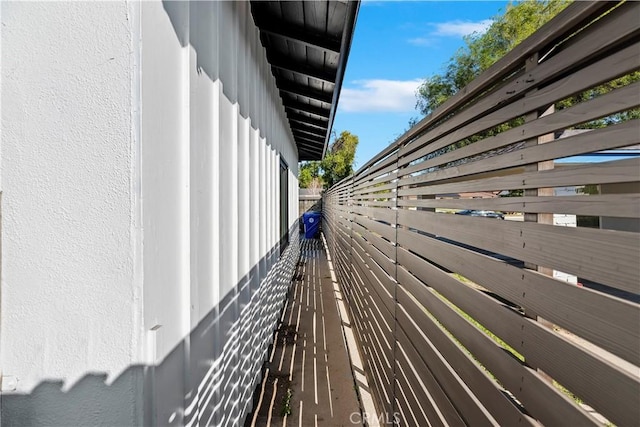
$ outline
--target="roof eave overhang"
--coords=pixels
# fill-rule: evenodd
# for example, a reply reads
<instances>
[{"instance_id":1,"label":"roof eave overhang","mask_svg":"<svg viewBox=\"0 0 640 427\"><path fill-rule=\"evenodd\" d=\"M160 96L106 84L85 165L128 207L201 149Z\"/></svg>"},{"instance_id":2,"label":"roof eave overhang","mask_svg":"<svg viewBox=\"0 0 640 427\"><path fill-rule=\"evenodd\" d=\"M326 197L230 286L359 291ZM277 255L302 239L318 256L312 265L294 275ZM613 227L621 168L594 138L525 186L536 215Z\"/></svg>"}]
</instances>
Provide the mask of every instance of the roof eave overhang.
<instances>
[{"instance_id":1,"label":"roof eave overhang","mask_svg":"<svg viewBox=\"0 0 640 427\"><path fill-rule=\"evenodd\" d=\"M321 160L327 152L355 27L360 0L323 0L324 6L331 13L309 16L304 13L291 13L292 9L300 12L311 4L304 1L290 1L284 2L255 0L250 3L254 20L261 33L261 40L284 106L292 136L296 144L300 160Z\"/></svg>"},{"instance_id":2,"label":"roof eave overhang","mask_svg":"<svg viewBox=\"0 0 640 427\"><path fill-rule=\"evenodd\" d=\"M329 120L329 124L323 148L322 159L326 155L337 108L344 76L346 70L347 62L355 28L360 1L350 1L348 5L342 42L340 51L341 50L333 97L331 110Z\"/></svg>"}]
</instances>

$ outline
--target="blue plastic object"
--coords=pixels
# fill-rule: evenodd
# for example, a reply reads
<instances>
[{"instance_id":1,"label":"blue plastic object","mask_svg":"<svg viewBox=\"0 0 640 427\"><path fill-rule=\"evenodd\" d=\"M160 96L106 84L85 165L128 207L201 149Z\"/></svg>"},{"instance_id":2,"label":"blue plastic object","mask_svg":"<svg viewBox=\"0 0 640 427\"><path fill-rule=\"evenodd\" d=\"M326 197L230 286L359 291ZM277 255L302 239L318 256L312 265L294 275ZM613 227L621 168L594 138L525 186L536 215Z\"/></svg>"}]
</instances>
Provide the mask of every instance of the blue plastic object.
<instances>
[{"instance_id":1,"label":"blue plastic object","mask_svg":"<svg viewBox=\"0 0 640 427\"><path fill-rule=\"evenodd\" d=\"M303 213L303 220L304 226L305 238L310 239L316 238L319 232L321 221L322 212L311 211Z\"/></svg>"}]
</instances>

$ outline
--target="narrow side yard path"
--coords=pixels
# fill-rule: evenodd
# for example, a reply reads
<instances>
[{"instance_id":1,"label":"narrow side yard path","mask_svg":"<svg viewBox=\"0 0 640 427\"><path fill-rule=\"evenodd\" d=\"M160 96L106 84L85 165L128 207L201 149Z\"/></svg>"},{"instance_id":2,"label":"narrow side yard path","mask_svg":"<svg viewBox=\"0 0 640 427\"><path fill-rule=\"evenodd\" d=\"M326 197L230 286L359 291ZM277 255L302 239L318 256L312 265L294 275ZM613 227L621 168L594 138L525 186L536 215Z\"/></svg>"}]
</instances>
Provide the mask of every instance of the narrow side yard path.
<instances>
[{"instance_id":1,"label":"narrow side yard path","mask_svg":"<svg viewBox=\"0 0 640 427\"><path fill-rule=\"evenodd\" d=\"M301 246L301 257L275 339L266 375L260 390L261 395L253 414L249 416L247 424L254 426L361 426L361 417L348 355L345 345L326 254L321 239L303 239Z\"/></svg>"}]
</instances>

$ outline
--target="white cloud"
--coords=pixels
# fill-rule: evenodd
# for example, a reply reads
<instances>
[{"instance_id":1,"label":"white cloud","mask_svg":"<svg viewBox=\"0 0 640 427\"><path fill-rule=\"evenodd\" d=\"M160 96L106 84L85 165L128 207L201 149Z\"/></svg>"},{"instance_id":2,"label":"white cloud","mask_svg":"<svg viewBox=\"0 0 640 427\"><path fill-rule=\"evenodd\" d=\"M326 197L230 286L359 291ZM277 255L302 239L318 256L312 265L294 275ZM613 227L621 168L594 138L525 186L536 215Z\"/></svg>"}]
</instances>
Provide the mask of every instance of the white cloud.
<instances>
[{"instance_id":1,"label":"white cloud","mask_svg":"<svg viewBox=\"0 0 640 427\"><path fill-rule=\"evenodd\" d=\"M486 31L493 21L490 19L486 19L478 22L466 21L458 20L433 24L436 30L431 34L439 36L453 36L460 37L469 35L475 32L482 33Z\"/></svg>"},{"instance_id":2,"label":"white cloud","mask_svg":"<svg viewBox=\"0 0 640 427\"><path fill-rule=\"evenodd\" d=\"M488 29L493 22L490 18L484 20L475 22L458 20L438 23L434 22L426 24L434 30L423 36L407 39L408 43L415 46L428 47L436 46L443 37L462 37L475 33L482 34Z\"/></svg>"},{"instance_id":3,"label":"white cloud","mask_svg":"<svg viewBox=\"0 0 640 427\"><path fill-rule=\"evenodd\" d=\"M417 46L432 46L435 44L435 40L433 38L425 37L416 37L418 38L414 38L407 40L410 44Z\"/></svg>"},{"instance_id":4,"label":"white cloud","mask_svg":"<svg viewBox=\"0 0 640 427\"><path fill-rule=\"evenodd\" d=\"M349 112L409 112L414 111L416 102L415 93L422 81L418 79L404 81L394 80L373 79L371 80L360 80L351 82L357 87L353 88L342 87L339 103L339 107L342 111Z\"/></svg>"}]
</instances>

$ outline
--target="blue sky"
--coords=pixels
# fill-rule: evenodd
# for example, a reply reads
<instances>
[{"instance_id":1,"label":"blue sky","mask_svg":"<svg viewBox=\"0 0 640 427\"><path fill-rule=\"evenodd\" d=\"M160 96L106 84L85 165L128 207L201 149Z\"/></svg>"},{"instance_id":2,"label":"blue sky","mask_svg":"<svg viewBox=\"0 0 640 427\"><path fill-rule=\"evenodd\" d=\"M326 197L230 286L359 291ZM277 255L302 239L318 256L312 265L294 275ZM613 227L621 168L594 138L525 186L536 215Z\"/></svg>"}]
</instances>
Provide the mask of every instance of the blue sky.
<instances>
[{"instance_id":1,"label":"blue sky","mask_svg":"<svg viewBox=\"0 0 640 427\"><path fill-rule=\"evenodd\" d=\"M356 154L356 169L396 139L407 128L410 117L417 117L415 91L422 80L441 71L448 60L463 43L463 35L482 30L490 23L491 18L504 12L509 1L362 1L360 8L333 129L338 134L344 129L358 136L360 141Z\"/></svg>"}]
</instances>

